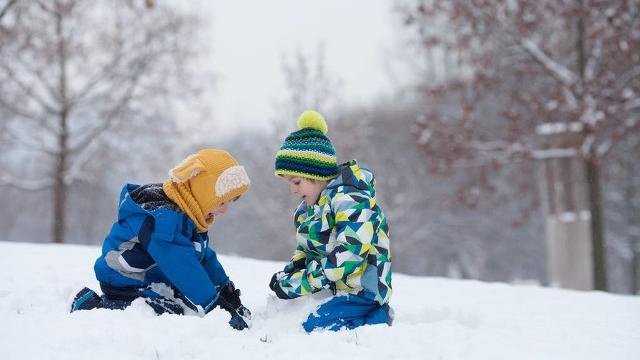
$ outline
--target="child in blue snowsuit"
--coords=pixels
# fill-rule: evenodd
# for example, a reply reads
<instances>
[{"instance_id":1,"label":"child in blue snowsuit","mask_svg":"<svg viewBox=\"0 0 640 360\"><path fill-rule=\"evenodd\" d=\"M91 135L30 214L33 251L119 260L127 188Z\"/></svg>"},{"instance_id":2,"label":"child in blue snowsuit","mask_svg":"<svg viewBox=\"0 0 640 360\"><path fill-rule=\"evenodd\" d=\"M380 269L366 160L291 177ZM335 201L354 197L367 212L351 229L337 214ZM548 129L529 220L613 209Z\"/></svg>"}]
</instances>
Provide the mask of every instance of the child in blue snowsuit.
<instances>
[{"instance_id":1,"label":"child in blue snowsuit","mask_svg":"<svg viewBox=\"0 0 640 360\"><path fill-rule=\"evenodd\" d=\"M387 222L383 212L376 202L373 174L353 160L337 166L334 147L326 135L328 131L324 117L315 111L305 111L298 120L298 130L288 135L276 156L275 173L287 180L291 192L301 198L302 202L295 211L294 220L297 244L293 257L283 270L273 275L269 286L280 299L292 299L327 289L335 295L309 316L303 324L304 329L308 332L321 328L336 330L343 328L351 329L368 324L392 324L392 315L388 302L391 295L391 260Z\"/></svg>"},{"instance_id":2,"label":"child in blue snowsuit","mask_svg":"<svg viewBox=\"0 0 640 360\"><path fill-rule=\"evenodd\" d=\"M138 298L143 298L158 314L194 312L202 316L218 306L231 314L230 326L240 330L247 328L251 313L240 302L240 292L229 279L216 254L210 247L207 230L216 217L225 212L229 205L248 190L249 179L243 167L227 152L214 149L204 149L187 158L169 172L170 177L163 184L125 185L120 195L118 217L102 246L102 254L97 260L94 267L97 280L104 295L98 296L92 289L84 288L76 295L72 304L71 311L99 308L124 309Z\"/></svg>"}]
</instances>

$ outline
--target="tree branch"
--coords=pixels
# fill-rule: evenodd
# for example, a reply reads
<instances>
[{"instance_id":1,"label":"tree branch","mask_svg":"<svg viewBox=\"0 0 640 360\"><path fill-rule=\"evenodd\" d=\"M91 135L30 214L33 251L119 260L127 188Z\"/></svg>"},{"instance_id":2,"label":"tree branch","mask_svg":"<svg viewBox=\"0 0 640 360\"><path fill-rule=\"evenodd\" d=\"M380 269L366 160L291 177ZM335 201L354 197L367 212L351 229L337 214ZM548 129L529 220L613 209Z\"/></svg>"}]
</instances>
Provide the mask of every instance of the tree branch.
<instances>
[{"instance_id":1,"label":"tree branch","mask_svg":"<svg viewBox=\"0 0 640 360\"><path fill-rule=\"evenodd\" d=\"M117 102L115 106L108 112L100 126L95 127L87 136L87 137L74 146L69 149L70 153L76 153L82 151L82 149L88 146L105 131L109 128L116 115L129 103L132 98L143 70L141 69L140 71L136 71L132 77L129 86L121 98Z\"/></svg>"},{"instance_id":2,"label":"tree branch","mask_svg":"<svg viewBox=\"0 0 640 360\"><path fill-rule=\"evenodd\" d=\"M548 56L533 42L527 39L517 39L524 50L530 54L534 60L535 60L541 65L557 80L562 83L565 87L569 88L575 84L577 78L573 72L556 62Z\"/></svg>"},{"instance_id":3,"label":"tree branch","mask_svg":"<svg viewBox=\"0 0 640 360\"><path fill-rule=\"evenodd\" d=\"M19 135L13 132L10 128L6 128L6 133L18 143L22 144L28 148L41 153L52 156L57 156L57 151L47 148L43 141L39 141L36 139L32 140L36 142L31 143L26 137Z\"/></svg>"},{"instance_id":4,"label":"tree branch","mask_svg":"<svg viewBox=\"0 0 640 360\"><path fill-rule=\"evenodd\" d=\"M493 10L490 12L484 9L480 9L471 4L471 7L479 11L486 17L495 19L501 26L505 33L514 43L525 51L534 60L538 63L555 79L559 82L564 85L564 92L568 99L569 103L576 99L571 88L577 81L577 75L566 67L561 65L550 57L543 51L531 40L522 38L514 31L516 25L508 23L508 17L502 12ZM494 15L494 11L498 15Z\"/></svg>"},{"instance_id":5,"label":"tree branch","mask_svg":"<svg viewBox=\"0 0 640 360\"><path fill-rule=\"evenodd\" d=\"M45 94L49 93L48 94L50 98L60 101L57 91L54 86L53 86L47 81L43 75L43 71L33 67L30 60L22 58L21 54L17 55L21 57L15 63L23 67L21 68L27 73L31 74L33 79L34 78L37 80L44 90ZM44 69L44 65L42 68Z\"/></svg>"},{"instance_id":6,"label":"tree branch","mask_svg":"<svg viewBox=\"0 0 640 360\"><path fill-rule=\"evenodd\" d=\"M12 187L20 190L29 191L35 191L44 190L52 187L54 182L53 183L53 179L47 178L39 180L32 180L18 179L9 175L5 173L0 173L0 185Z\"/></svg>"},{"instance_id":7,"label":"tree branch","mask_svg":"<svg viewBox=\"0 0 640 360\"><path fill-rule=\"evenodd\" d=\"M11 79L13 83L17 85L24 94L27 97L31 98L37 103L47 112L51 114L57 114L57 110L49 103L34 92L31 86L25 84L22 80L18 79L13 70L14 69L9 68L6 63L0 61L0 65L4 71L7 76Z\"/></svg>"},{"instance_id":8,"label":"tree branch","mask_svg":"<svg viewBox=\"0 0 640 360\"><path fill-rule=\"evenodd\" d=\"M640 110L640 97L638 97L625 102L625 110L629 112L634 112L638 110Z\"/></svg>"},{"instance_id":9,"label":"tree branch","mask_svg":"<svg viewBox=\"0 0 640 360\"><path fill-rule=\"evenodd\" d=\"M628 118L622 122L622 126L618 128L610 135L608 139L600 144L596 150L596 155L600 158L605 157L610 151L615 143L620 140L625 138L629 134L640 129L640 118L637 116Z\"/></svg>"},{"instance_id":10,"label":"tree branch","mask_svg":"<svg viewBox=\"0 0 640 360\"><path fill-rule=\"evenodd\" d=\"M98 147L92 145L97 143L92 141L92 143L87 145L87 146L73 161L69 166L64 175L64 179L65 183L69 185L73 183L76 179L87 179L87 177L83 176L83 168L88 162L94 158L92 155Z\"/></svg>"},{"instance_id":11,"label":"tree branch","mask_svg":"<svg viewBox=\"0 0 640 360\"><path fill-rule=\"evenodd\" d=\"M6 15L8 11L17 1L18 0L9 0L7 4L0 10L0 20Z\"/></svg>"},{"instance_id":12,"label":"tree branch","mask_svg":"<svg viewBox=\"0 0 640 360\"><path fill-rule=\"evenodd\" d=\"M0 106L16 116L36 123L50 133L55 135L57 133L55 129L48 124L42 117L31 113L24 109L16 105L18 104L7 102L4 98L0 97Z\"/></svg>"},{"instance_id":13,"label":"tree branch","mask_svg":"<svg viewBox=\"0 0 640 360\"><path fill-rule=\"evenodd\" d=\"M627 84L629 82L636 78L640 77L640 66L636 65L627 71L621 76L616 80L616 91L619 91L623 89Z\"/></svg>"}]
</instances>

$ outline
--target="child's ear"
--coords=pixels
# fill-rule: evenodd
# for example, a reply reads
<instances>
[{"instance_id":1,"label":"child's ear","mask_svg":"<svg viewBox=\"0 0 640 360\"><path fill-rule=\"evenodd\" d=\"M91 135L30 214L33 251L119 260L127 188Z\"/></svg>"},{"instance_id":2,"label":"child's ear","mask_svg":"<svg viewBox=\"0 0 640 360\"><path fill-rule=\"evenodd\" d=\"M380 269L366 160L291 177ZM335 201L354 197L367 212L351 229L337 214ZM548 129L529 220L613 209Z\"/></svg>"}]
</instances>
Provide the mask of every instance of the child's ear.
<instances>
[{"instance_id":1,"label":"child's ear","mask_svg":"<svg viewBox=\"0 0 640 360\"><path fill-rule=\"evenodd\" d=\"M204 164L196 157L196 153L188 157L175 167L169 171L169 175L173 182L178 183L183 183L187 181L198 174L205 169Z\"/></svg>"}]
</instances>

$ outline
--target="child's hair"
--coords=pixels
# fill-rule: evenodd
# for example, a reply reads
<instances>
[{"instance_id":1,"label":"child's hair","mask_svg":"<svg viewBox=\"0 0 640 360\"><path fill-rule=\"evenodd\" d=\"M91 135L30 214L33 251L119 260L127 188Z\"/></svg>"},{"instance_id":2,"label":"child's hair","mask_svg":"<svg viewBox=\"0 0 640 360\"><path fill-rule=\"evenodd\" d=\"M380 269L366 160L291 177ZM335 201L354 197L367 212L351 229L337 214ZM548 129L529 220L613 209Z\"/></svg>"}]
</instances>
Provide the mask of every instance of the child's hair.
<instances>
[{"instance_id":1,"label":"child's hair","mask_svg":"<svg viewBox=\"0 0 640 360\"><path fill-rule=\"evenodd\" d=\"M306 180L311 182L314 183L323 182L321 181L326 182L330 180L331 179L323 180L311 178L305 178Z\"/></svg>"},{"instance_id":2,"label":"child's hair","mask_svg":"<svg viewBox=\"0 0 640 360\"><path fill-rule=\"evenodd\" d=\"M275 168L275 175L280 176L285 175L298 176L310 179L323 180L329 180L335 178L338 173L335 150L330 140L327 136L328 128L325 120L321 114L312 110L307 110L302 113L298 120L298 130L289 134L284 141L276 155Z\"/></svg>"}]
</instances>

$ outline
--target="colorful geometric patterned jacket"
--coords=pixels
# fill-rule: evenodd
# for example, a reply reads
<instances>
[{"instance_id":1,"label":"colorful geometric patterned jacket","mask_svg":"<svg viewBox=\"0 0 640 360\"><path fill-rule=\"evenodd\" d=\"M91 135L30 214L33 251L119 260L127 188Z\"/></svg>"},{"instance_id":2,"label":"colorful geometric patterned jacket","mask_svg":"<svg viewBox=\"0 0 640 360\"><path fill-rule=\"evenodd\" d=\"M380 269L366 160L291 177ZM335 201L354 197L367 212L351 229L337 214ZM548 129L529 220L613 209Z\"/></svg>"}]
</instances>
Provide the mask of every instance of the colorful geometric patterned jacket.
<instances>
[{"instance_id":1,"label":"colorful geometric patterned jacket","mask_svg":"<svg viewBox=\"0 0 640 360\"><path fill-rule=\"evenodd\" d=\"M277 284L290 299L327 289L362 296L376 301L382 304L387 303L391 295L391 280L392 272L388 225L382 210L376 203L373 174L369 170L359 167L355 159L339 166L339 176L330 182L320 195L317 203L310 207L303 201L296 210L294 221L297 232L297 247L291 260L285 267Z\"/></svg>"}]
</instances>

